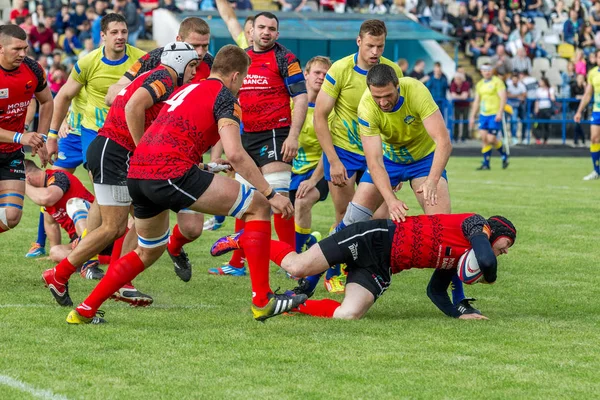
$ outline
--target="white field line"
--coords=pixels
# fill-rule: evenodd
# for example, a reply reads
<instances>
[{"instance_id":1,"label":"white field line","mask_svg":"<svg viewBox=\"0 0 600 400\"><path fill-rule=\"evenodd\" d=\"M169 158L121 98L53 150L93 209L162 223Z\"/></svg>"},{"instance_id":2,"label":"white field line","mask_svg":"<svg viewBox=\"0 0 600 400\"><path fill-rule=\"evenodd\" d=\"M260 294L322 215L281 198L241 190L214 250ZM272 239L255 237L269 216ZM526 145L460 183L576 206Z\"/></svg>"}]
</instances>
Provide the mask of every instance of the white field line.
<instances>
[{"instance_id":1,"label":"white field line","mask_svg":"<svg viewBox=\"0 0 600 400\"><path fill-rule=\"evenodd\" d=\"M31 395L36 398L47 400L69 400L64 396L55 394L49 390L39 389L29 385L21 381L5 375L0 375L0 385L2 385L25 392Z\"/></svg>"},{"instance_id":2,"label":"white field line","mask_svg":"<svg viewBox=\"0 0 600 400\"><path fill-rule=\"evenodd\" d=\"M168 309L166 310L175 309L200 309L217 308L217 305L207 304L176 305L161 305L159 304L150 306L149 309ZM48 305L42 304L0 304L0 309L9 308L57 308L57 306L49 304Z\"/></svg>"}]
</instances>

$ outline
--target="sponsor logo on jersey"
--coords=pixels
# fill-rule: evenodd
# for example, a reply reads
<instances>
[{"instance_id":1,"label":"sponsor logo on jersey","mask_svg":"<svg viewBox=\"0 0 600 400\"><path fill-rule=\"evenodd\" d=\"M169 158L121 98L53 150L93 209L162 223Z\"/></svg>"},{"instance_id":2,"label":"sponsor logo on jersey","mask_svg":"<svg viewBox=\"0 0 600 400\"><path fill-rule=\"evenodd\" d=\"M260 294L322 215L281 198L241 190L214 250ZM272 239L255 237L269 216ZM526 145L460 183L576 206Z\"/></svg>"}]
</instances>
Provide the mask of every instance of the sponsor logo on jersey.
<instances>
[{"instance_id":1,"label":"sponsor logo on jersey","mask_svg":"<svg viewBox=\"0 0 600 400\"><path fill-rule=\"evenodd\" d=\"M3 88L5 89L0 89L0 99L7 99L9 96L9 89L7 88Z\"/></svg>"},{"instance_id":2,"label":"sponsor logo on jersey","mask_svg":"<svg viewBox=\"0 0 600 400\"><path fill-rule=\"evenodd\" d=\"M27 82L25 86L26 91L27 90L30 90L33 86L33 82L31 80Z\"/></svg>"},{"instance_id":3,"label":"sponsor logo on jersey","mask_svg":"<svg viewBox=\"0 0 600 400\"><path fill-rule=\"evenodd\" d=\"M404 122L408 125L412 124L415 120L415 117L411 115L410 115L406 117L405 116Z\"/></svg>"},{"instance_id":4,"label":"sponsor logo on jersey","mask_svg":"<svg viewBox=\"0 0 600 400\"><path fill-rule=\"evenodd\" d=\"M356 242L348 246L349 249L352 255L354 261L356 261L358 258L358 242Z\"/></svg>"},{"instance_id":5,"label":"sponsor logo on jersey","mask_svg":"<svg viewBox=\"0 0 600 400\"><path fill-rule=\"evenodd\" d=\"M20 160L12 160L9 165L11 167L17 167L21 165L22 163L22 161Z\"/></svg>"}]
</instances>

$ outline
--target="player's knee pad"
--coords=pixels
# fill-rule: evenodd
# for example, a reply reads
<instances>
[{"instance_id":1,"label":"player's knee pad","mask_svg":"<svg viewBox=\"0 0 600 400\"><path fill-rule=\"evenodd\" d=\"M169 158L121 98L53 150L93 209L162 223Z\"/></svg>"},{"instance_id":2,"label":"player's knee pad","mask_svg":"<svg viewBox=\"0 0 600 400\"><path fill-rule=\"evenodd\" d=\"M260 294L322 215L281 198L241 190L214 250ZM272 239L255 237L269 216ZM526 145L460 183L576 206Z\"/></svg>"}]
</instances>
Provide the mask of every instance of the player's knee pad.
<instances>
[{"instance_id":1,"label":"player's knee pad","mask_svg":"<svg viewBox=\"0 0 600 400\"><path fill-rule=\"evenodd\" d=\"M166 245L169 240L170 232L168 228L165 234L155 238L144 238L138 234L138 245L141 247L151 249Z\"/></svg>"},{"instance_id":2,"label":"player's knee pad","mask_svg":"<svg viewBox=\"0 0 600 400\"><path fill-rule=\"evenodd\" d=\"M89 209L90 205L87 201L80 198L72 198L67 201L66 208L67 213L69 217L73 222L75 224L83 219L87 219Z\"/></svg>"},{"instance_id":3,"label":"player's knee pad","mask_svg":"<svg viewBox=\"0 0 600 400\"><path fill-rule=\"evenodd\" d=\"M10 218L7 212L7 208L10 208L18 210L18 215L22 211L23 205L11 202L9 198L5 200L0 200L0 221L7 229L11 229L15 225L8 221L15 218ZM0 199L12 197L18 198L24 201L24 196L19 193L7 193L0 195ZM17 220L21 218L17 216Z\"/></svg>"},{"instance_id":4,"label":"player's knee pad","mask_svg":"<svg viewBox=\"0 0 600 400\"><path fill-rule=\"evenodd\" d=\"M353 202L349 202L346 212L343 218L343 221L346 226L348 226L357 222L366 221L370 220L373 216L373 212L368 208Z\"/></svg>"},{"instance_id":5,"label":"player's knee pad","mask_svg":"<svg viewBox=\"0 0 600 400\"><path fill-rule=\"evenodd\" d=\"M236 218L241 219L246 212L252 202L255 190L249 186L241 184L236 200L231 208L227 214Z\"/></svg>"},{"instance_id":6,"label":"player's knee pad","mask_svg":"<svg viewBox=\"0 0 600 400\"><path fill-rule=\"evenodd\" d=\"M253 185L240 175L241 174L236 173L234 179L242 185L245 185L250 188L254 188Z\"/></svg>"},{"instance_id":7,"label":"player's knee pad","mask_svg":"<svg viewBox=\"0 0 600 400\"><path fill-rule=\"evenodd\" d=\"M282 192L289 192L289 189L291 181L291 171L281 171L279 172L269 173L264 175L265 179L274 190L279 193Z\"/></svg>"},{"instance_id":8,"label":"player's knee pad","mask_svg":"<svg viewBox=\"0 0 600 400\"><path fill-rule=\"evenodd\" d=\"M132 201L130 196L128 190L127 186L123 186L103 184L94 184L94 189L97 201L99 205L104 206L129 206Z\"/></svg>"}]
</instances>

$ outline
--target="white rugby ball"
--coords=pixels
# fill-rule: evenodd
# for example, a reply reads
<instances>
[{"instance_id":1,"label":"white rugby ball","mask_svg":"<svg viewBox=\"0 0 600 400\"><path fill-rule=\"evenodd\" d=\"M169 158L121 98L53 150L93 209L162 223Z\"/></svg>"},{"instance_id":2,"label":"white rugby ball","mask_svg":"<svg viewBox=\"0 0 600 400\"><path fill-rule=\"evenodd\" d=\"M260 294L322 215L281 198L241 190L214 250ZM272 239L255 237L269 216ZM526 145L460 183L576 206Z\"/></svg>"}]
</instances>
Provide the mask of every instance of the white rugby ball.
<instances>
[{"instance_id":1,"label":"white rugby ball","mask_svg":"<svg viewBox=\"0 0 600 400\"><path fill-rule=\"evenodd\" d=\"M479 266L473 249L471 249L466 252L459 258L459 262L457 268L457 273L461 281L462 281L466 284L473 284L479 282L482 278L483 274Z\"/></svg>"}]
</instances>

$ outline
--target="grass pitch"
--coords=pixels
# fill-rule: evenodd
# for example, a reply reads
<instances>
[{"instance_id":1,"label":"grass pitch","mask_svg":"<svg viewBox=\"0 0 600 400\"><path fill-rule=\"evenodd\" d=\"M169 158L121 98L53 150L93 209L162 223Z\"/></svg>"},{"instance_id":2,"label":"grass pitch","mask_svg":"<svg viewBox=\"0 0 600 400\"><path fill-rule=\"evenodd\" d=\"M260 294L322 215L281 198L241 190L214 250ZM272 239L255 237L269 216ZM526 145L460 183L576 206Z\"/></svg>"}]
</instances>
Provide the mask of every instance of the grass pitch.
<instances>
[{"instance_id":1,"label":"grass pitch","mask_svg":"<svg viewBox=\"0 0 600 400\"><path fill-rule=\"evenodd\" d=\"M466 287L467 295L479 298L475 304L491 321L460 321L445 317L426 297L425 290L431 271L407 271L394 276L394 284L361 321L338 321L299 316L281 316L260 324L251 318L249 278L210 277L205 270L227 259L212 259L207 252L214 239L233 230L233 221L228 219L223 230L205 233L198 242L185 246L195 267L192 280L186 284L177 278L167 255L135 281L137 288L154 296L155 304L147 309L135 309L110 301L103 306L109 323L103 326L67 326L65 318L70 309L58 307L39 277L51 263L23 258L31 241L35 239L38 209L28 201L21 224L13 231L0 235L0 399L112 399L287 398L308 399L339 398L507 399L536 398L596 398L599 392L600 294L598 228L600 182L581 182L591 167L588 158L514 158L509 170L501 170L496 156L489 172L474 171L478 158L452 158L448 168L453 211L506 215L518 228L517 244L499 260L498 282L493 286L475 285ZM326 233L332 221L332 206L328 200L314 209L313 228ZM75 303L84 299L96 283L74 276L69 290ZM290 288L295 284L272 267L272 287ZM409 204L411 215L420 211L412 193L405 189L398 195ZM315 298L327 295L321 285Z\"/></svg>"}]
</instances>

